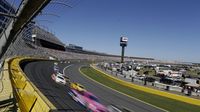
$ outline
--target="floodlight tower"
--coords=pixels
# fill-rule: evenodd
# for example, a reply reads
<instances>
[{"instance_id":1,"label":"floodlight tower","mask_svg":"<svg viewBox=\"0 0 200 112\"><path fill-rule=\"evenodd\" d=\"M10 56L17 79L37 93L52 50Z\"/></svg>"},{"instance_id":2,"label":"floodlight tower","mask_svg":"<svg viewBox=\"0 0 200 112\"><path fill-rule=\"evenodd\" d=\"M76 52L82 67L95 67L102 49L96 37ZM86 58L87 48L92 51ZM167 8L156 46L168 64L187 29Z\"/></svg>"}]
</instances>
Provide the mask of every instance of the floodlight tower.
<instances>
[{"instance_id":1,"label":"floodlight tower","mask_svg":"<svg viewBox=\"0 0 200 112\"><path fill-rule=\"evenodd\" d=\"M120 46L122 47L121 56L121 63L124 63L124 57L125 47L127 46L128 38L126 37L121 37L120 40Z\"/></svg>"}]
</instances>

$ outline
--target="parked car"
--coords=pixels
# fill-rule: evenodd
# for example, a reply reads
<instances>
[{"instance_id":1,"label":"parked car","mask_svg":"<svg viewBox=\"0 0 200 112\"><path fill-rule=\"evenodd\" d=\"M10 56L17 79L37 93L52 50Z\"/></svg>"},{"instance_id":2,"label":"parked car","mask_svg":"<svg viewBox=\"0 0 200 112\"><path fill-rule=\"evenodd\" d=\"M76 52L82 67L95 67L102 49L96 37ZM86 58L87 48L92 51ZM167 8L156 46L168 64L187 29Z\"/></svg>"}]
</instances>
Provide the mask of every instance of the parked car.
<instances>
[{"instance_id":1,"label":"parked car","mask_svg":"<svg viewBox=\"0 0 200 112\"><path fill-rule=\"evenodd\" d=\"M144 80L145 76L146 75L136 75L135 78L140 80Z\"/></svg>"},{"instance_id":2,"label":"parked car","mask_svg":"<svg viewBox=\"0 0 200 112\"><path fill-rule=\"evenodd\" d=\"M152 77L147 77L144 79L148 82L155 82L156 79Z\"/></svg>"}]
</instances>

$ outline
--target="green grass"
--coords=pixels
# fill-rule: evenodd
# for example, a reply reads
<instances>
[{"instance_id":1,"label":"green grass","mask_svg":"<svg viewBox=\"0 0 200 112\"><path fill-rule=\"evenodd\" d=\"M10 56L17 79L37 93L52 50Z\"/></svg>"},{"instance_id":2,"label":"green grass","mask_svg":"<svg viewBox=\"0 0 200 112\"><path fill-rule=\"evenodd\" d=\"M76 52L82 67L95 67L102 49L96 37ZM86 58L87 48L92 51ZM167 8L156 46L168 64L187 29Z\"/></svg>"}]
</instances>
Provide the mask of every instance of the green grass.
<instances>
[{"instance_id":1,"label":"green grass","mask_svg":"<svg viewBox=\"0 0 200 112\"><path fill-rule=\"evenodd\" d=\"M169 111L172 112L200 112L200 106L193 105L182 102L175 100L164 97L159 96L148 93L143 92L135 89L124 86L120 84L109 79L108 76L107 76L96 70L90 67L82 67L80 70L86 75L91 78L103 84L116 90L126 94L134 97L143 101L147 102L151 104L159 107Z\"/></svg>"}]
</instances>

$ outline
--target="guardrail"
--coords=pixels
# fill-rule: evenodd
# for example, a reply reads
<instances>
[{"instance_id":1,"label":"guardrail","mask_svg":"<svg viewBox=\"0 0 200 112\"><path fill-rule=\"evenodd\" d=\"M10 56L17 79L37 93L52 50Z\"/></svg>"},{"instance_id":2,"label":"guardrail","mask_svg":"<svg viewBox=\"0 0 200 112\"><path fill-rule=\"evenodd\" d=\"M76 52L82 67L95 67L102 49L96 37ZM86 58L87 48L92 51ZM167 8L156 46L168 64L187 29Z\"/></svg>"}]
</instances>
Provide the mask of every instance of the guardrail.
<instances>
[{"instance_id":1,"label":"guardrail","mask_svg":"<svg viewBox=\"0 0 200 112\"><path fill-rule=\"evenodd\" d=\"M184 96L179 95L166 92L150 88L149 88L142 86L136 85L132 83L121 80L105 73L102 71L98 69L93 65L90 65L91 67L107 76L109 79L124 86L125 86L135 89L149 93L165 97L172 99L173 99L187 103L195 105L200 106L200 100Z\"/></svg>"},{"instance_id":2,"label":"guardrail","mask_svg":"<svg viewBox=\"0 0 200 112\"><path fill-rule=\"evenodd\" d=\"M49 101L35 86L28 78L24 73L21 68L20 66L20 62L23 60L31 60L31 58L25 57L17 57L12 59L11 59L9 64L10 64L9 68L11 76L11 80L15 96L20 109L23 112L47 112L51 110L55 110L56 109L54 105L50 102Z\"/></svg>"}]
</instances>

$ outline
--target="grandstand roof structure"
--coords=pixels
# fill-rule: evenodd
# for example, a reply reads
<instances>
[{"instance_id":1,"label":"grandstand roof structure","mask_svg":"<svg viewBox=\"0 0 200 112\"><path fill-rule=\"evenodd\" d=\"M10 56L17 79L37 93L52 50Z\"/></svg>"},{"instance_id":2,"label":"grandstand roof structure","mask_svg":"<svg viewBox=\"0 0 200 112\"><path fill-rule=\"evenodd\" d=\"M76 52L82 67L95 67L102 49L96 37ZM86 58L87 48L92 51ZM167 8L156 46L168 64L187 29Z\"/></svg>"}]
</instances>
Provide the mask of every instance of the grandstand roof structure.
<instances>
[{"instance_id":1,"label":"grandstand roof structure","mask_svg":"<svg viewBox=\"0 0 200 112\"><path fill-rule=\"evenodd\" d=\"M35 26L33 29L32 34L35 34L37 39L40 39L48 41L52 43L57 44L63 46L65 46L65 44L60 41L55 35L43 29L38 26Z\"/></svg>"}]
</instances>

